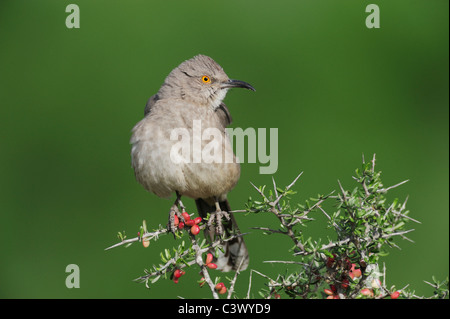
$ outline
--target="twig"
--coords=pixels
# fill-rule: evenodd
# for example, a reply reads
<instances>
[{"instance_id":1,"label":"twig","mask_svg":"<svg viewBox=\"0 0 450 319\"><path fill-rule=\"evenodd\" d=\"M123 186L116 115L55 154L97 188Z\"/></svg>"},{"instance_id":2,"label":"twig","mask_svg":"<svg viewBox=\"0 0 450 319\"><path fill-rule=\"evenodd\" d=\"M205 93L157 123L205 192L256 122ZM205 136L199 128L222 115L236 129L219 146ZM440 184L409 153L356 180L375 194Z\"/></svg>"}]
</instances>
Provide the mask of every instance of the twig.
<instances>
[{"instance_id":1,"label":"twig","mask_svg":"<svg viewBox=\"0 0 450 319\"><path fill-rule=\"evenodd\" d=\"M400 207L400 211L394 211L393 209L392 213L404 218L408 219L416 223L421 224L421 222L415 219L414 219L407 215L400 213L404 210L405 210L406 203L408 199L407 197L404 203L403 202L401 209ZM390 210L391 207L390 207L386 213Z\"/></svg>"},{"instance_id":2,"label":"twig","mask_svg":"<svg viewBox=\"0 0 450 319\"><path fill-rule=\"evenodd\" d=\"M327 218L331 221L331 218L320 205L319 208ZM337 223L333 221L332 223L334 227L340 231L342 231L342 229L336 224Z\"/></svg>"},{"instance_id":3,"label":"twig","mask_svg":"<svg viewBox=\"0 0 450 319\"><path fill-rule=\"evenodd\" d=\"M400 236L404 237L403 235L410 232L414 231L416 229L409 229L404 231L391 233L382 235L381 238L389 238L395 236ZM408 240L412 241L413 243L413 241L408 238ZM374 236L375 239L378 236ZM406 240L406 237L405 238Z\"/></svg>"},{"instance_id":4,"label":"twig","mask_svg":"<svg viewBox=\"0 0 450 319\"><path fill-rule=\"evenodd\" d=\"M310 264L296 261L278 261L274 260L276 261L263 261L263 263L275 263L292 264L296 264L304 266L310 267Z\"/></svg>"},{"instance_id":5,"label":"twig","mask_svg":"<svg viewBox=\"0 0 450 319\"><path fill-rule=\"evenodd\" d=\"M278 194L276 183L274 177L272 176L273 185L274 189L275 196L277 199L279 195ZM278 201L277 206L278 210L281 211L281 206Z\"/></svg>"},{"instance_id":6,"label":"twig","mask_svg":"<svg viewBox=\"0 0 450 319\"><path fill-rule=\"evenodd\" d=\"M276 230L265 227L252 227L252 229L262 230L264 231L268 231L273 233L277 233L286 234L287 232L279 230Z\"/></svg>"},{"instance_id":7,"label":"twig","mask_svg":"<svg viewBox=\"0 0 450 319\"><path fill-rule=\"evenodd\" d=\"M343 198L346 205L347 203L347 201L346 192L343 188L341 183L339 179L338 182L338 184L343 195Z\"/></svg>"},{"instance_id":8,"label":"twig","mask_svg":"<svg viewBox=\"0 0 450 319\"><path fill-rule=\"evenodd\" d=\"M195 263L196 263L201 267L201 271L203 276L211 291L214 299L219 299L219 297L215 289L215 286L210 276L207 268L202 259L202 254L204 251L200 249L195 239L193 236L189 236L191 237L192 247L194 249L195 253Z\"/></svg>"},{"instance_id":9,"label":"twig","mask_svg":"<svg viewBox=\"0 0 450 319\"><path fill-rule=\"evenodd\" d=\"M286 187L286 192L296 183L298 179L302 176L303 172L301 172L293 181L293 182ZM280 194L272 204L273 206L277 206L279 202L284 195L285 194Z\"/></svg>"},{"instance_id":10,"label":"twig","mask_svg":"<svg viewBox=\"0 0 450 319\"><path fill-rule=\"evenodd\" d=\"M251 269L250 272L249 281L249 285L247 294L246 299L250 299L250 294L252 282L252 276L253 272L254 272L267 279L268 279L271 284L272 284L276 281L273 280L269 277L253 269Z\"/></svg>"},{"instance_id":11,"label":"twig","mask_svg":"<svg viewBox=\"0 0 450 319\"><path fill-rule=\"evenodd\" d=\"M338 179L338 184L342 193L343 197L344 203L347 207L348 208L348 212L350 216L353 220L355 219L355 215L352 208L349 206L348 199L346 195L346 192L342 186L341 182ZM354 225L354 222L353 223Z\"/></svg>"},{"instance_id":12,"label":"twig","mask_svg":"<svg viewBox=\"0 0 450 319\"><path fill-rule=\"evenodd\" d=\"M228 212L231 213L250 213L248 212L257 213L262 211L264 210L259 209L255 209L247 210L243 209L245 210L233 210Z\"/></svg>"},{"instance_id":13,"label":"twig","mask_svg":"<svg viewBox=\"0 0 450 319\"><path fill-rule=\"evenodd\" d=\"M263 198L264 199L267 201L269 201L262 191L256 186L251 182L250 183L258 192Z\"/></svg>"},{"instance_id":14,"label":"twig","mask_svg":"<svg viewBox=\"0 0 450 319\"><path fill-rule=\"evenodd\" d=\"M389 187L377 190L378 193L385 193L392 189L402 185L410 181L408 180L404 180L406 181L403 181L399 183Z\"/></svg>"},{"instance_id":15,"label":"twig","mask_svg":"<svg viewBox=\"0 0 450 319\"><path fill-rule=\"evenodd\" d=\"M296 183L298 179L302 176L303 172L301 172L293 181L293 182L286 187L286 190L288 190Z\"/></svg>"},{"instance_id":16,"label":"twig","mask_svg":"<svg viewBox=\"0 0 450 319\"><path fill-rule=\"evenodd\" d=\"M215 287L209 275L208 271L201 258L202 254L209 251L211 249L223 244L223 242L229 241L246 234L239 234L233 235L228 238L222 240L218 239L209 246L204 248L200 249L194 237L190 235L192 247L196 253L194 260L192 260L183 264L179 265L180 270L181 269L187 266L191 266L197 263L201 268L203 273L206 281L212 290L214 295L215 291ZM151 272L146 271L146 275L134 279L134 281L139 281L143 282L148 280L149 278L162 275L166 272L166 269L172 265L176 265L177 259L185 256L190 253L190 247L178 255L171 258L162 266L158 270Z\"/></svg>"},{"instance_id":17,"label":"twig","mask_svg":"<svg viewBox=\"0 0 450 319\"><path fill-rule=\"evenodd\" d=\"M301 251L305 251L303 244L296 238L295 234L292 229L292 228L281 215L281 210L280 212L277 208L279 200L286 194L280 194L277 199L273 202L270 202L269 200L264 194L261 190L252 183L251 184L258 192L263 198L266 203L270 206L270 212L272 212L278 218L281 223L281 224L288 230L284 233L289 236L295 244ZM295 178L293 182L286 187L286 191L290 189L300 177L300 176L304 173L302 172Z\"/></svg>"},{"instance_id":18,"label":"twig","mask_svg":"<svg viewBox=\"0 0 450 319\"><path fill-rule=\"evenodd\" d=\"M319 249L322 250L327 250L334 247L339 246L340 246L349 242L351 238L347 238L338 242L333 242L329 244L325 245L324 245ZM314 253L314 251L307 252L303 251L299 252L294 253L294 255L300 255L304 256L309 255Z\"/></svg>"},{"instance_id":19,"label":"twig","mask_svg":"<svg viewBox=\"0 0 450 319\"><path fill-rule=\"evenodd\" d=\"M227 298L228 299L230 299L233 292L234 292L234 288L237 278L237 277L240 272L240 270L245 259L246 258L242 258L240 263L236 271L233 279L230 283L230 287L228 291Z\"/></svg>"},{"instance_id":20,"label":"twig","mask_svg":"<svg viewBox=\"0 0 450 319\"><path fill-rule=\"evenodd\" d=\"M142 282L146 281L151 277L157 276L161 275L165 273L166 269L172 265L175 265L178 258L181 257L181 258L185 256L189 253L189 249L186 249L181 255L170 258L159 270L152 272L148 272L146 271L147 274L137 278L133 280ZM195 260L189 262L188 261L187 266L192 266L195 262ZM179 267L182 268L186 266L186 265L183 265Z\"/></svg>"},{"instance_id":21,"label":"twig","mask_svg":"<svg viewBox=\"0 0 450 319\"><path fill-rule=\"evenodd\" d=\"M321 208L320 205L334 193L335 191L333 190L332 192L325 196L315 203L315 204L305 211L304 210L304 215L306 215L313 210L318 207Z\"/></svg>"},{"instance_id":22,"label":"twig","mask_svg":"<svg viewBox=\"0 0 450 319\"><path fill-rule=\"evenodd\" d=\"M375 171L376 154L374 153L372 161L372 173L376 172Z\"/></svg>"},{"instance_id":23,"label":"twig","mask_svg":"<svg viewBox=\"0 0 450 319\"><path fill-rule=\"evenodd\" d=\"M124 240L109 247L105 248L105 250L109 250L113 248L118 247L123 245L132 243L138 241L140 241L145 238L154 239L152 238L157 237L160 235L168 232L168 229L160 229L153 232L148 232L143 234L142 237L138 237L140 236L133 238Z\"/></svg>"}]
</instances>

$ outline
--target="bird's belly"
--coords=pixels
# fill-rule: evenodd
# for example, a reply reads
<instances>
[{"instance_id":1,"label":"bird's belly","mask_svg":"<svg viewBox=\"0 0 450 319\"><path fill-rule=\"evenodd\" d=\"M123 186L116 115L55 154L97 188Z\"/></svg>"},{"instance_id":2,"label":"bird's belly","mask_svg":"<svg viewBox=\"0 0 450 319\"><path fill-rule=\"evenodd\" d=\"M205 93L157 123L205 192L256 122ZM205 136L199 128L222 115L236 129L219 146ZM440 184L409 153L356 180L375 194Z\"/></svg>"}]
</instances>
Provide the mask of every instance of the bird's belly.
<instances>
[{"instance_id":1,"label":"bird's belly","mask_svg":"<svg viewBox=\"0 0 450 319\"><path fill-rule=\"evenodd\" d=\"M170 138L166 129L154 129L151 138L135 140L132 147L132 165L134 169L136 178L147 190L161 197L168 197L176 191L185 196L193 198L207 198L216 196L221 197L230 191L236 184L240 175L240 165L236 161L232 148L227 136L223 134L219 144L212 148L211 139L180 138L176 139Z\"/></svg>"},{"instance_id":2,"label":"bird's belly","mask_svg":"<svg viewBox=\"0 0 450 319\"><path fill-rule=\"evenodd\" d=\"M168 144L162 140L155 139L150 141L141 141L133 144L131 153L132 157L132 163L137 181L142 184L147 191L152 192L161 197L169 197L179 188L185 188L185 180L182 169L182 166L170 160L169 156L170 152L170 145L164 145Z\"/></svg>"},{"instance_id":3,"label":"bird's belly","mask_svg":"<svg viewBox=\"0 0 450 319\"><path fill-rule=\"evenodd\" d=\"M180 191L184 195L195 199L200 198L221 197L229 192L235 186L239 179L240 175L240 167L238 163L189 163L184 165L183 170L186 182L186 188Z\"/></svg>"}]
</instances>

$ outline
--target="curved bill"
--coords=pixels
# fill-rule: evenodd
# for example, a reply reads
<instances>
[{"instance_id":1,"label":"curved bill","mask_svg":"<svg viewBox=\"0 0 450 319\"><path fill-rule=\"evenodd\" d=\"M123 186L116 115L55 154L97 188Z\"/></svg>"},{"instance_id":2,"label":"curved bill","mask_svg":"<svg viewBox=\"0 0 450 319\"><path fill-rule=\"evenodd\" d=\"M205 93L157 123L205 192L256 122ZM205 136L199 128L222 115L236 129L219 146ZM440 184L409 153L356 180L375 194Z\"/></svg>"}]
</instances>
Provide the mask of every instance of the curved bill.
<instances>
[{"instance_id":1,"label":"curved bill","mask_svg":"<svg viewBox=\"0 0 450 319\"><path fill-rule=\"evenodd\" d=\"M254 91L256 91L254 87L248 83L243 81L230 79L229 80L221 85L221 88L245 88Z\"/></svg>"}]
</instances>

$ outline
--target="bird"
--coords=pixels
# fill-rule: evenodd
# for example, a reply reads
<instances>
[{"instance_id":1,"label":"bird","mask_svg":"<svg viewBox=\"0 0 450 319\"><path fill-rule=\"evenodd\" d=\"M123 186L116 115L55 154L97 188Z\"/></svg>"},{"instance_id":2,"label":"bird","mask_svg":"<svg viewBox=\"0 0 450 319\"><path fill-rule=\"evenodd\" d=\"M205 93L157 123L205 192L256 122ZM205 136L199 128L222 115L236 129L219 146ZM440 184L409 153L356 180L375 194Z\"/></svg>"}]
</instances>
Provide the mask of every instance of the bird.
<instances>
[{"instance_id":1,"label":"bird","mask_svg":"<svg viewBox=\"0 0 450 319\"><path fill-rule=\"evenodd\" d=\"M229 78L221 66L209 56L200 54L181 63L170 72L156 94L150 97L144 109L144 118L137 123L132 130L131 142L131 163L137 180L148 192L153 193L162 198L168 198L175 193L177 198L170 209L168 228L171 232L176 232L175 215L184 221L183 216L178 209L178 205L185 212L181 197L194 198L200 218L209 218L205 230L205 236L211 243L218 237L222 240L218 256L214 259L218 269L224 272L245 270L249 263L248 250L231 210L227 195L236 185L240 176L240 164L234 153L230 139L225 129L231 124L232 118L229 109L223 101L229 89L242 88L255 91L254 87L246 82ZM211 156L210 160L203 160L204 151L211 145L215 146L205 154ZM196 157L195 146L201 146L200 160ZM188 136L173 134L180 131L187 132ZM181 160L174 160L174 156L181 156ZM201 140L195 133L200 133Z\"/></svg>"}]
</instances>

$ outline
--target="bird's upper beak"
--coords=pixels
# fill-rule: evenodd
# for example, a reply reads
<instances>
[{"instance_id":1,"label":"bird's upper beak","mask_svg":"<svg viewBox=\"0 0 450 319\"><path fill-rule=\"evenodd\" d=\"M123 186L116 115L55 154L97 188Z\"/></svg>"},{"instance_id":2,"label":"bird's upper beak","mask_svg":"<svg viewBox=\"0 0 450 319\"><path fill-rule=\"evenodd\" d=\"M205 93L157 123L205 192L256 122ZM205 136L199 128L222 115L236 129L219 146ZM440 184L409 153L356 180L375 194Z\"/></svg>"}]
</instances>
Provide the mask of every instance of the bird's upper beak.
<instances>
[{"instance_id":1,"label":"bird's upper beak","mask_svg":"<svg viewBox=\"0 0 450 319\"><path fill-rule=\"evenodd\" d=\"M243 81L230 79L229 80L223 83L222 82L221 88L245 88L254 91L256 91L254 87L248 83Z\"/></svg>"}]
</instances>

